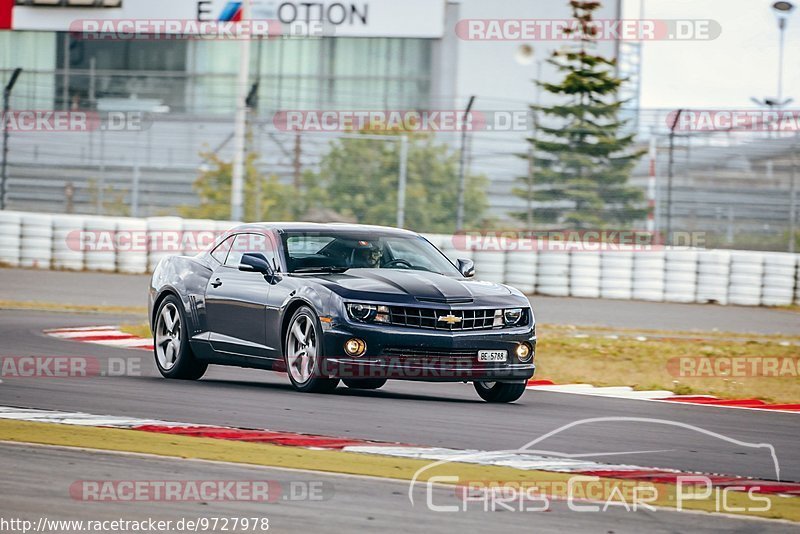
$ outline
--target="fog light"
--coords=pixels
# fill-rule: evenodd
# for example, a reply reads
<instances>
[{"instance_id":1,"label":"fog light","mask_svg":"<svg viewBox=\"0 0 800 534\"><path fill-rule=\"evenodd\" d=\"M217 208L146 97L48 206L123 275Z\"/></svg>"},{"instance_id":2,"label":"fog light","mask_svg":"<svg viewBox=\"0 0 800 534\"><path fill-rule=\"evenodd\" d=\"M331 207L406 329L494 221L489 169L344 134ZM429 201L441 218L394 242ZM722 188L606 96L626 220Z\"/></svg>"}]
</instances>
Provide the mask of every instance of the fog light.
<instances>
[{"instance_id":1,"label":"fog light","mask_svg":"<svg viewBox=\"0 0 800 534\"><path fill-rule=\"evenodd\" d=\"M531 345L527 343L523 342L518 345L516 349L516 355L520 362L527 362L532 358L533 352Z\"/></svg>"},{"instance_id":2,"label":"fog light","mask_svg":"<svg viewBox=\"0 0 800 534\"><path fill-rule=\"evenodd\" d=\"M350 338L344 345L344 349L346 353L350 356L358 357L363 355L366 351L366 344L363 340L356 338Z\"/></svg>"}]
</instances>

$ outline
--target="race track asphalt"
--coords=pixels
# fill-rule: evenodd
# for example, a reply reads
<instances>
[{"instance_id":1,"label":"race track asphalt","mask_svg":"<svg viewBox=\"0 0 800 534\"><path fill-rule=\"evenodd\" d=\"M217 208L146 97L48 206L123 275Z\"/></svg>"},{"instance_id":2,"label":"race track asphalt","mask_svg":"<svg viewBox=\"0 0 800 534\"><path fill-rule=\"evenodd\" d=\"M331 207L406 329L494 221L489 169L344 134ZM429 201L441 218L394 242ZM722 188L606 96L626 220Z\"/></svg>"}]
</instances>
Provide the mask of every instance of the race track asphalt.
<instances>
[{"instance_id":1,"label":"race track asphalt","mask_svg":"<svg viewBox=\"0 0 800 534\"><path fill-rule=\"evenodd\" d=\"M0 517L30 520L35 526L43 516L49 521L68 520L110 521L122 518L129 521L153 519L173 522L173 528L179 521L220 518L269 518L269 532L307 532L330 533L367 531L376 532L437 532L457 534L471 532L545 532L660 533L691 532L700 534L725 531L746 534L759 532L782 533L796 532L794 525L741 518L722 517L708 514L690 514L660 509L655 511L640 510L635 512L617 506L600 513L579 513L569 510L565 502L553 501L548 512L522 511L484 512L474 504L464 512L432 512L421 502L412 508L409 502L407 482L230 465L207 462L157 458L37 446L0 444L0 454L6 463L16 466L0 486ZM270 488L280 488L280 499L272 503L247 501L207 502L122 501L84 502L80 491L70 494L70 486L81 480L102 481L179 481L191 483L201 481L270 481ZM460 504L452 489L434 488L431 493L431 501L439 506ZM283 498L288 495L301 496L305 487L322 488L315 499ZM424 499L426 488L418 488L414 490ZM264 532L240 527L241 532Z\"/></svg>"},{"instance_id":2,"label":"race track asphalt","mask_svg":"<svg viewBox=\"0 0 800 534\"><path fill-rule=\"evenodd\" d=\"M168 381L157 376L151 353L54 339L43 334L42 329L131 321L131 317L0 310L0 356L90 356L100 359L119 358L139 366L136 376L68 378L4 378L0 388L0 405L41 408L161 419L184 422L262 428L464 449L515 449L544 434L582 419L604 417L638 418L634 420L583 424L545 440L536 448L572 454L624 453L611 457L595 456L600 461L776 479L772 458L766 451L734 444L695 429L677 428L664 422L679 422L749 443L769 443L775 447L783 480L800 481L800 449L797 445L799 415L528 391L519 402L509 405L489 405L480 401L470 385L391 382L379 392L359 392L340 387L335 394L324 396L299 394L291 390L285 377L262 371L215 367L199 382Z\"/></svg>"}]
</instances>

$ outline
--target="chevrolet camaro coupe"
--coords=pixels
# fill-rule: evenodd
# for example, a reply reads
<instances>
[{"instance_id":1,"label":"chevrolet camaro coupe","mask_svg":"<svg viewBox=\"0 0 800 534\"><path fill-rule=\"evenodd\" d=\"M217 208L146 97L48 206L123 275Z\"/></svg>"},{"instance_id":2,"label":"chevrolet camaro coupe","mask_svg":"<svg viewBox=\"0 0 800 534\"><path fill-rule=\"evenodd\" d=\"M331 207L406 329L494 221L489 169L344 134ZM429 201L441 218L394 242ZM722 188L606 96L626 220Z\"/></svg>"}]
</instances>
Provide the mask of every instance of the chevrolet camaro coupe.
<instances>
[{"instance_id":1,"label":"chevrolet camaro coupe","mask_svg":"<svg viewBox=\"0 0 800 534\"><path fill-rule=\"evenodd\" d=\"M157 368L164 377L193 380L202 377L210 363L285 372L295 389L302 392L332 392L342 380L350 389L378 389L391 379L443 382L472 382L479 396L489 402L514 402L524 393L527 381L534 375L535 319L527 297L509 286L475 280L473 262L459 259L456 265L420 234L398 229L358 225L297 223L259 223L239 226L220 236L208 250L194 257L174 256L163 258L153 273L149 290L149 313Z\"/></svg>"}]
</instances>

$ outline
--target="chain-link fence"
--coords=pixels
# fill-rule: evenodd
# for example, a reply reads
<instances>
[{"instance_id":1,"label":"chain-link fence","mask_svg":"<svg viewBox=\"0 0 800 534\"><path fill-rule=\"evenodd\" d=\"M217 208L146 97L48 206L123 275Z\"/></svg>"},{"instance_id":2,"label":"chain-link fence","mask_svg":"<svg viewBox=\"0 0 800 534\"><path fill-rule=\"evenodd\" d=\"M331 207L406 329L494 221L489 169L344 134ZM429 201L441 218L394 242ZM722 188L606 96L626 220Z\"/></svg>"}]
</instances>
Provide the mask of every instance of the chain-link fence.
<instances>
[{"instance_id":1,"label":"chain-link fence","mask_svg":"<svg viewBox=\"0 0 800 534\"><path fill-rule=\"evenodd\" d=\"M9 135L7 205L10 209L97 214L149 216L172 214L226 216L207 208L209 203L226 204L225 164L232 159L234 74L204 78L160 72L74 71L67 79L62 71L25 71L11 100L11 110L66 109L123 114L119 127L104 123L90 131L50 131L15 129ZM252 205L246 215L253 219L314 218L392 224L402 218L406 226L422 231L446 232L454 231L462 140L458 126L410 136L405 154L399 131L361 137L342 128L293 129L286 127L285 114L288 110L456 110L464 103L437 101L436 95L421 96L415 103L386 102L383 93L371 95L356 82L352 91L333 91L321 102L300 88L276 101L274 82L266 78L256 88L259 99L250 114L248 143L255 179L245 198ZM653 195L654 229L659 232L693 232L695 243L713 247L790 251L797 217L797 153L800 143L795 130L745 126L729 128L698 126L695 113L687 110L673 129L677 110L642 110L638 116L638 149L649 149L653 138L655 159L645 154L633 171L630 183ZM518 193L530 171L532 188L541 187L526 158L530 124L503 129L471 129L464 138L468 227L492 229L525 228L526 219L512 216L529 208ZM482 99L479 95L474 108L486 118L490 113L526 114L528 103ZM533 211L545 209L549 203L537 201L529 205ZM131 127L126 113L139 113L139 120ZM642 230L649 224L644 219L631 224ZM1 71L0 81L5 81L11 72Z\"/></svg>"}]
</instances>

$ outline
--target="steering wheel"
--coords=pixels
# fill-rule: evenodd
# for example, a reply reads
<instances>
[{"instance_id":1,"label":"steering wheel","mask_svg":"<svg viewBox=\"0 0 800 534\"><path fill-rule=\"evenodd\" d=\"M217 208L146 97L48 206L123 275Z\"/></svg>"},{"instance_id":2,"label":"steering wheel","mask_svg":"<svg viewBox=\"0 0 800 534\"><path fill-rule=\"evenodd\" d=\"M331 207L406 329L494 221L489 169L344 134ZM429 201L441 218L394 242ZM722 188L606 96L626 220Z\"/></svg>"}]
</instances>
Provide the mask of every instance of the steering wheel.
<instances>
[{"instance_id":1,"label":"steering wheel","mask_svg":"<svg viewBox=\"0 0 800 534\"><path fill-rule=\"evenodd\" d=\"M405 259L395 259L388 262L384 265L385 268L389 268L395 266L403 266L407 269L413 269L413 265Z\"/></svg>"}]
</instances>

